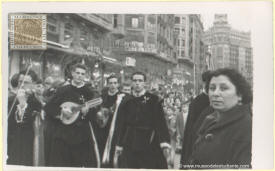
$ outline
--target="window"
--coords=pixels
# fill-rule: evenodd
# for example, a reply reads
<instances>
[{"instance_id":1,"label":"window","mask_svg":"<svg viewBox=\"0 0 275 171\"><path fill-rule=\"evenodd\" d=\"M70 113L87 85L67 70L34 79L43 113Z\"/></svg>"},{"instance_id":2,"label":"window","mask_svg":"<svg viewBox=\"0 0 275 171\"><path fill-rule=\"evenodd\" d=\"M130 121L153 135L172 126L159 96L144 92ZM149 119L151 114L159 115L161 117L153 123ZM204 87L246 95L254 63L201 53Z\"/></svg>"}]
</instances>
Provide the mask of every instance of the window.
<instances>
[{"instance_id":1,"label":"window","mask_svg":"<svg viewBox=\"0 0 275 171\"><path fill-rule=\"evenodd\" d=\"M179 34L179 30L180 32L179 28L175 28L174 30L174 34Z\"/></svg>"},{"instance_id":2,"label":"window","mask_svg":"<svg viewBox=\"0 0 275 171\"><path fill-rule=\"evenodd\" d=\"M181 50L181 56L184 57L185 55L185 51L183 50Z\"/></svg>"},{"instance_id":3,"label":"window","mask_svg":"<svg viewBox=\"0 0 275 171\"><path fill-rule=\"evenodd\" d=\"M185 28L182 28L181 30L181 34L183 34L184 36L185 32Z\"/></svg>"},{"instance_id":4,"label":"window","mask_svg":"<svg viewBox=\"0 0 275 171\"><path fill-rule=\"evenodd\" d=\"M185 45L185 40L181 40L181 46L184 47Z\"/></svg>"},{"instance_id":5,"label":"window","mask_svg":"<svg viewBox=\"0 0 275 171\"><path fill-rule=\"evenodd\" d=\"M116 14L114 14L114 20L113 27L116 28L117 28L118 20L118 15Z\"/></svg>"},{"instance_id":6,"label":"window","mask_svg":"<svg viewBox=\"0 0 275 171\"><path fill-rule=\"evenodd\" d=\"M138 28L138 18L132 18L132 27L134 28Z\"/></svg>"},{"instance_id":7,"label":"window","mask_svg":"<svg viewBox=\"0 0 275 171\"><path fill-rule=\"evenodd\" d=\"M58 22L57 18L53 15L48 15L47 18L47 28L48 32L53 33L57 33L57 28L58 24L57 24Z\"/></svg>"},{"instance_id":8,"label":"window","mask_svg":"<svg viewBox=\"0 0 275 171\"><path fill-rule=\"evenodd\" d=\"M177 46L177 40L178 39L174 38L174 45Z\"/></svg>"},{"instance_id":9,"label":"window","mask_svg":"<svg viewBox=\"0 0 275 171\"><path fill-rule=\"evenodd\" d=\"M175 17L175 24L179 24L180 22L180 18L179 17Z\"/></svg>"},{"instance_id":10,"label":"window","mask_svg":"<svg viewBox=\"0 0 275 171\"><path fill-rule=\"evenodd\" d=\"M185 25L186 21L185 17L182 17L182 25Z\"/></svg>"},{"instance_id":11,"label":"window","mask_svg":"<svg viewBox=\"0 0 275 171\"><path fill-rule=\"evenodd\" d=\"M57 30L56 26L55 26L48 24L47 27L48 31L54 33L58 32L57 31Z\"/></svg>"},{"instance_id":12,"label":"window","mask_svg":"<svg viewBox=\"0 0 275 171\"><path fill-rule=\"evenodd\" d=\"M218 47L217 52L217 56L223 56L223 48L222 47Z\"/></svg>"},{"instance_id":13,"label":"window","mask_svg":"<svg viewBox=\"0 0 275 171\"><path fill-rule=\"evenodd\" d=\"M64 37L64 41L65 40L72 38L73 34L73 25L70 23L65 23Z\"/></svg>"},{"instance_id":14,"label":"window","mask_svg":"<svg viewBox=\"0 0 275 171\"><path fill-rule=\"evenodd\" d=\"M80 27L80 41L84 41L88 39L88 33L86 29L87 28L82 27L81 29Z\"/></svg>"}]
</instances>

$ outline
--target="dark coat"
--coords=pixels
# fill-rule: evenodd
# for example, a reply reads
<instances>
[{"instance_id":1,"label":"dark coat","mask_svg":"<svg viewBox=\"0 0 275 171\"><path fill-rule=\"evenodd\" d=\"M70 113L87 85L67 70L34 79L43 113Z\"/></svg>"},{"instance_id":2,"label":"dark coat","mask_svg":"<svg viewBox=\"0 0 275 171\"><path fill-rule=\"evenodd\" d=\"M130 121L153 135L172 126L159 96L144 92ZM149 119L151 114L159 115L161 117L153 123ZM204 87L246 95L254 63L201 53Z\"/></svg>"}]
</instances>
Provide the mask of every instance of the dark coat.
<instances>
[{"instance_id":1,"label":"dark coat","mask_svg":"<svg viewBox=\"0 0 275 171\"><path fill-rule=\"evenodd\" d=\"M64 125L60 122L55 124L51 137L51 142L49 142L51 145L50 149L48 165L52 166L71 167L96 167L96 161L94 147L94 143L91 137L91 133L88 120L89 115L93 115L93 112L89 112L86 118L79 117L77 121L69 125ZM46 112L49 117L54 118L58 115L60 115L61 110L60 105L65 102L73 102L78 104L82 104L94 98L95 94L96 93L92 92L88 86L77 88L71 85L66 85L66 86L59 88L54 96L49 103L46 104L45 109Z\"/></svg>"},{"instance_id":2,"label":"dark coat","mask_svg":"<svg viewBox=\"0 0 275 171\"><path fill-rule=\"evenodd\" d=\"M8 104L9 111L11 111L10 115L8 119L8 138L7 142L8 146L8 157L7 164L18 165L23 165L32 166L33 164L33 151L34 133L34 129L33 125L35 117L37 113L40 113L42 106L40 102L32 95L28 97L27 103L28 105L25 111L23 122L18 123L15 118L16 118L16 114L18 101L15 99L15 95L9 97ZM14 99L15 103L13 107L12 106Z\"/></svg>"},{"instance_id":3,"label":"dark coat","mask_svg":"<svg viewBox=\"0 0 275 171\"><path fill-rule=\"evenodd\" d=\"M161 149L160 147L160 143L170 143L170 138L164 115L163 109L160 101L158 97L152 94L147 92L144 96L138 97L133 97L123 104L120 109L118 117L119 129L119 136L118 145L123 147L123 158L127 160L123 162L124 167L131 168L151 168L149 169L167 168L167 164Z\"/></svg>"},{"instance_id":4,"label":"dark coat","mask_svg":"<svg viewBox=\"0 0 275 171\"><path fill-rule=\"evenodd\" d=\"M205 108L206 109L209 105L210 103L207 94L203 93L199 95L190 103L189 108L186 124L184 132L184 136L183 140L181 158L181 165L182 165L186 164L187 160L191 154L192 152L192 146L194 142L194 138L193 135L195 134L196 130L194 127L195 124L201 116L201 114Z\"/></svg>"},{"instance_id":5,"label":"dark coat","mask_svg":"<svg viewBox=\"0 0 275 171\"><path fill-rule=\"evenodd\" d=\"M222 114L216 116L220 117L212 117L215 115L214 110L210 107L203 112L203 115L206 116L201 125L196 125L196 127L199 127L194 145L192 154L188 160L188 164L196 167L201 169L202 168L209 169L209 166L215 165L216 169L223 167L231 169L243 167L240 165L245 165L244 168L251 168L251 153L252 131L252 123L251 112L248 105L237 106ZM216 165L220 165L220 167Z\"/></svg>"},{"instance_id":6,"label":"dark coat","mask_svg":"<svg viewBox=\"0 0 275 171\"><path fill-rule=\"evenodd\" d=\"M105 127L102 128L97 124L95 116L91 119L95 135L97 141L100 158L102 161L104 151L106 146L106 144L109 134L112 121L114 113L116 106L117 96L122 93L119 92L112 96L108 95L108 94L106 91L102 96L103 102L102 106L108 108L110 111L110 115L107 123ZM108 163L101 164L101 167L108 168L112 168L113 166L113 161L115 149L115 146L117 142L117 120L115 123L114 132L112 138L110 153L110 162ZM124 103L124 100L127 99L125 95L121 103Z\"/></svg>"}]
</instances>

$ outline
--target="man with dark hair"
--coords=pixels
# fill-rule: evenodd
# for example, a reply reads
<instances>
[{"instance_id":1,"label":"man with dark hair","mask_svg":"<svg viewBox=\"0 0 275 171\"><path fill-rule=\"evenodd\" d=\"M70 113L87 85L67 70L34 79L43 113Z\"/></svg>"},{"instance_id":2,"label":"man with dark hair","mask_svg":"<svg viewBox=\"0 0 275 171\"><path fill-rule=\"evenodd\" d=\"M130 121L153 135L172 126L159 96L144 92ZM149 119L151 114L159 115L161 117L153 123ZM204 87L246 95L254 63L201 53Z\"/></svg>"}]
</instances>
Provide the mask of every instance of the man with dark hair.
<instances>
[{"instance_id":1,"label":"man with dark hair","mask_svg":"<svg viewBox=\"0 0 275 171\"><path fill-rule=\"evenodd\" d=\"M34 90L35 82L37 80L37 76L35 72L31 70L26 70L21 72L20 72L17 85L19 88L17 92L9 97L8 102L8 138L7 142L8 146L8 155L7 164L18 165L22 165L33 166L33 150L34 134L33 125L36 114L40 113L42 107L40 102L35 98L33 90Z\"/></svg>"},{"instance_id":2,"label":"man with dark hair","mask_svg":"<svg viewBox=\"0 0 275 171\"><path fill-rule=\"evenodd\" d=\"M121 90L121 92L125 93L129 95L131 94L132 88L130 83L126 82L125 81L122 85Z\"/></svg>"},{"instance_id":3,"label":"man with dark hair","mask_svg":"<svg viewBox=\"0 0 275 171\"><path fill-rule=\"evenodd\" d=\"M123 158L121 162L124 165L119 167L132 168L141 168L156 169L167 168L167 159L169 155L170 151L170 138L163 111L161 103L158 97L150 93L145 90L145 85L146 77L144 73L138 72L132 75L133 89L132 98L127 101L121 106L118 117L119 129L119 138L118 143L116 149L116 153L115 162L120 154Z\"/></svg>"},{"instance_id":4,"label":"man with dark hair","mask_svg":"<svg viewBox=\"0 0 275 171\"><path fill-rule=\"evenodd\" d=\"M21 74L18 73L14 74L11 78L10 83L11 87L9 88L9 92L8 96L14 96L16 94L18 87L18 83L20 75Z\"/></svg>"},{"instance_id":5,"label":"man with dark hair","mask_svg":"<svg viewBox=\"0 0 275 171\"><path fill-rule=\"evenodd\" d=\"M110 110L113 110L114 106L117 96L119 93L119 80L117 76L116 75L112 75L107 78L107 88L108 86L107 92L102 94L103 102L104 106L108 108L113 108Z\"/></svg>"},{"instance_id":6,"label":"man with dark hair","mask_svg":"<svg viewBox=\"0 0 275 171\"><path fill-rule=\"evenodd\" d=\"M54 134L47 137L49 138L48 142L52 144L49 153L46 157L46 164L50 166L71 167L99 167L97 161L94 143L93 133L90 128L89 117L94 113L89 110L89 106L84 103L94 98L95 98L95 93L86 85L84 81L87 71L86 66L81 64L77 64L72 67L72 79L70 84L64 86L57 89L56 93L52 99L46 104L45 109L46 115L53 120L54 126L50 128L49 132L53 130ZM64 106L66 101L74 104L85 105L80 109L79 114L74 109L69 106ZM71 120L75 115L76 117L75 119Z\"/></svg>"},{"instance_id":7,"label":"man with dark hair","mask_svg":"<svg viewBox=\"0 0 275 171\"><path fill-rule=\"evenodd\" d=\"M207 71L202 74L203 88L204 88L202 93L197 96L194 100L192 100L189 106L189 108L184 135L182 147L181 160L181 167L186 164L187 160L192 153L192 147L194 139L194 132L195 134L196 130L194 130L194 125L195 123L199 118L203 110L207 108L210 104L209 99L207 93L207 84L206 84L209 80L211 76L211 71Z\"/></svg>"},{"instance_id":8,"label":"man with dark hair","mask_svg":"<svg viewBox=\"0 0 275 171\"><path fill-rule=\"evenodd\" d=\"M95 133L98 145L99 152L101 161L102 162L101 167L108 168L112 168L113 166L113 159L115 148L115 144L117 140L116 118L117 118L115 113L120 104L118 102L118 97L120 96L124 96L125 94L120 93L118 88L119 86L119 79L116 75L112 75L107 78L107 85L108 89L102 93L103 104L101 110L97 113L107 113L105 112L99 112L103 109L105 108L110 112L106 112L109 114L102 115L98 115L94 116L97 118L92 119L93 121L93 126ZM99 124L100 122L104 123L106 124Z\"/></svg>"}]
</instances>

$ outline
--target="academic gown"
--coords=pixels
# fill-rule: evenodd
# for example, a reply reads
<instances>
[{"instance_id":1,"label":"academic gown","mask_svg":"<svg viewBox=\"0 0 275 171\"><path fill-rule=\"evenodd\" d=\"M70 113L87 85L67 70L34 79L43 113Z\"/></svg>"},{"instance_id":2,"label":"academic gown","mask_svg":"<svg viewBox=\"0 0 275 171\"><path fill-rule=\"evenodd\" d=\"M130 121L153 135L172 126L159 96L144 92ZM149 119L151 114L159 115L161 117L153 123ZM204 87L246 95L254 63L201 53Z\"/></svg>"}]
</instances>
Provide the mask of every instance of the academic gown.
<instances>
[{"instance_id":1,"label":"academic gown","mask_svg":"<svg viewBox=\"0 0 275 171\"><path fill-rule=\"evenodd\" d=\"M123 147L123 152L121 156L123 156L122 167L129 168L138 168L159 169L163 169L167 168L167 163L160 146L160 143L170 143L170 138L164 115L163 109L160 101L158 97L150 93L146 92L145 94L139 97L133 97L129 99L121 106L118 117L119 133L118 146Z\"/></svg>"},{"instance_id":2,"label":"academic gown","mask_svg":"<svg viewBox=\"0 0 275 171\"><path fill-rule=\"evenodd\" d=\"M57 126L52 139L49 163L49 166L72 167L97 167L94 146L88 121L89 115L94 115L91 109L85 118L79 117L76 122L69 125L66 125L60 122ZM45 109L46 113L55 117L60 114L61 110L60 105L65 102L73 102L78 104L82 104L94 98L95 93L90 90L88 86L85 86L78 88L72 85L67 85L62 87L57 90L56 94L49 103L46 104Z\"/></svg>"},{"instance_id":3,"label":"academic gown","mask_svg":"<svg viewBox=\"0 0 275 171\"><path fill-rule=\"evenodd\" d=\"M11 109L11 111L10 115L8 118L8 138L7 142L8 146L7 150L8 154L7 164L18 165L23 165L32 166L33 164L33 150L34 134L34 130L33 125L36 114L34 113L36 112L40 113L42 105L41 104L34 96L35 95L30 95L27 100L28 105L25 111L23 119L23 122L17 122L16 120L17 106L19 104L17 100L15 102L14 106L12 107L13 102L16 97L15 95L9 97L8 101L8 105L9 113Z\"/></svg>"},{"instance_id":4,"label":"academic gown","mask_svg":"<svg viewBox=\"0 0 275 171\"><path fill-rule=\"evenodd\" d=\"M100 156L101 162L102 160L104 151L109 134L112 121L116 106L117 96L122 93L118 92L116 94L112 95L107 94L107 93L102 95L103 102L103 106L111 110L111 114L105 127L101 128L99 126L96 122L96 119L94 118L92 119L94 131L96 136L96 140L97 140ZM110 162L106 164L101 164L101 167L106 168L112 168L113 166L113 161L115 149L115 146L117 142L117 121L116 121L113 135L111 144L110 155ZM124 97L121 103L124 103L125 99L128 99Z\"/></svg>"}]
</instances>

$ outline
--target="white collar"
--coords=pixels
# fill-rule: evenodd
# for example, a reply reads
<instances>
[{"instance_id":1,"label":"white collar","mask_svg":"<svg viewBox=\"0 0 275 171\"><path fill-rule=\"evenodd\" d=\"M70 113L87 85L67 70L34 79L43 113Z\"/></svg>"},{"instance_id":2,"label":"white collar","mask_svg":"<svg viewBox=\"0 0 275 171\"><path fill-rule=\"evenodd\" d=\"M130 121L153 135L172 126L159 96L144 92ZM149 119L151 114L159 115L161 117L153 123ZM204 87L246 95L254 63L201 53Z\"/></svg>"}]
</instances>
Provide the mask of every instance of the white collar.
<instances>
[{"instance_id":1,"label":"white collar","mask_svg":"<svg viewBox=\"0 0 275 171\"><path fill-rule=\"evenodd\" d=\"M142 91L138 93L134 91L132 92L133 96L138 97L143 96L146 92L146 90L144 88Z\"/></svg>"},{"instance_id":2,"label":"white collar","mask_svg":"<svg viewBox=\"0 0 275 171\"><path fill-rule=\"evenodd\" d=\"M118 90L113 93L109 91L108 90L108 95L111 96L115 96L113 95L117 94Z\"/></svg>"},{"instance_id":3,"label":"white collar","mask_svg":"<svg viewBox=\"0 0 275 171\"><path fill-rule=\"evenodd\" d=\"M83 81L80 85L76 85L72 79L71 83L74 87L79 88L83 87L85 84Z\"/></svg>"}]
</instances>

